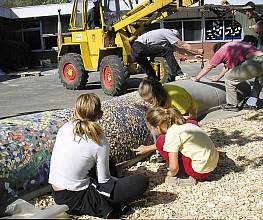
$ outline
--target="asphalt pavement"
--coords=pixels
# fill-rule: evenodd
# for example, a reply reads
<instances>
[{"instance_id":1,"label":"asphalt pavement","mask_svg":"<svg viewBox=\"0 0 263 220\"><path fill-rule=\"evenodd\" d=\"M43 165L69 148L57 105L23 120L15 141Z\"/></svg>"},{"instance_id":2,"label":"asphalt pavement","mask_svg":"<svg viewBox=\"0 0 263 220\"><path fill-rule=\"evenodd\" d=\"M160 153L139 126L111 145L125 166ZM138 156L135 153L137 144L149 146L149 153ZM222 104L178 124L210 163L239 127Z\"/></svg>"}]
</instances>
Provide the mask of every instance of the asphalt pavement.
<instances>
[{"instance_id":1,"label":"asphalt pavement","mask_svg":"<svg viewBox=\"0 0 263 220\"><path fill-rule=\"evenodd\" d=\"M8 74L0 74L0 119L26 114L44 111L68 108L73 108L76 98L81 94L88 92L96 93L102 101L113 98L114 97L105 95L100 86L99 74L98 72L90 73L89 81L84 89L80 90L66 90L61 83L58 77L57 69L55 68L47 69L49 68L41 68L41 76L29 76L21 77L11 76ZM218 110L208 114L201 120L204 122L216 119L224 118L239 114L240 113L224 112ZM198 73L200 71L201 63L191 63L193 64L182 63L180 65L183 71L191 76ZM143 73L138 75L133 75L128 81L128 92L136 91L140 82L145 75ZM209 75L215 75L223 68L220 66L212 71Z\"/></svg>"}]
</instances>

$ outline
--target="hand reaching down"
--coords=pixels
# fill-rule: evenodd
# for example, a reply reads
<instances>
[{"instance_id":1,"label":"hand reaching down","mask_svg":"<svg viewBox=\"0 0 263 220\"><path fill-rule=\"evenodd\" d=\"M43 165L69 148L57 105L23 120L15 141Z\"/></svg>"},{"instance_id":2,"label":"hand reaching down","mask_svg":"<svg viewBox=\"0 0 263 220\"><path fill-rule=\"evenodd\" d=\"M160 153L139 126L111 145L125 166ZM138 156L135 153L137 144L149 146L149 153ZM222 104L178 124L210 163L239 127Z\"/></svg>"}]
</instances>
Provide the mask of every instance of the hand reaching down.
<instances>
[{"instance_id":1,"label":"hand reaching down","mask_svg":"<svg viewBox=\"0 0 263 220\"><path fill-rule=\"evenodd\" d=\"M142 155L154 150L156 150L156 146L154 145L147 146L143 145L139 146L139 147L135 149L130 149L136 153L136 155Z\"/></svg>"}]
</instances>

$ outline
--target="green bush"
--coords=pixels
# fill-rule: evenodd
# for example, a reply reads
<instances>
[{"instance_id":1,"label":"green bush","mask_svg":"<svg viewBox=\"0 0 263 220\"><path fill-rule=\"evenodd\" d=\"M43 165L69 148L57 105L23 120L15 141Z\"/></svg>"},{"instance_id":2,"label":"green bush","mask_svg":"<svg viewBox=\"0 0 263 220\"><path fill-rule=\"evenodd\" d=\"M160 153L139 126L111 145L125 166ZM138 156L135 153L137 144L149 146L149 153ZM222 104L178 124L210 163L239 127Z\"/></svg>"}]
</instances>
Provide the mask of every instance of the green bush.
<instances>
[{"instance_id":1,"label":"green bush","mask_svg":"<svg viewBox=\"0 0 263 220\"><path fill-rule=\"evenodd\" d=\"M29 67L31 66L32 58L31 49L29 45L27 43L23 42L7 40L3 40L1 41L0 42L0 68L1 68L8 71L9 70L16 70L19 68L25 67Z\"/></svg>"}]
</instances>

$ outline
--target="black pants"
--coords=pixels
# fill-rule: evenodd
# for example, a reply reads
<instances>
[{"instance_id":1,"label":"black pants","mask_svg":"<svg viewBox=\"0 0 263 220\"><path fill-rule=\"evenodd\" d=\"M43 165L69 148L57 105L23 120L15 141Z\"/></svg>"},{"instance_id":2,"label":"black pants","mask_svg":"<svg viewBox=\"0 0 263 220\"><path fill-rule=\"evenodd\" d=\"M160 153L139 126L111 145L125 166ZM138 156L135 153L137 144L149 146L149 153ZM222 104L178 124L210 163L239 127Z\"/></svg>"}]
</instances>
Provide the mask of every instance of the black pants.
<instances>
[{"instance_id":1,"label":"black pants","mask_svg":"<svg viewBox=\"0 0 263 220\"><path fill-rule=\"evenodd\" d=\"M148 57L152 58L157 57L164 57L170 69L174 76L176 76L181 73L181 69L174 56L172 48L164 46L156 45L146 45L139 42L135 41L132 47L132 56L142 67L149 77L150 76L155 76L155 72L147 58Z\"/></svg>"},{"instance_id":2,"label":"black pants","mask_svg":"<svg viewBox=\"0 0 263 220\"><path fill-rule=\"evenodd\" d=\"M136 174L136 175L127 176L119 179L116 181L114 189L110 198L106 198L113 207L116 208L121 205L125 205L132 201L134 201L137 197L142 195L147 189L149 182L149 181L148 177L141 175Z\"/></svg>"},{"instance_id":3,"label":"black pants","mask_svg":"<svg viewBox=\"0 0 263 220\"><path fill-rule=\"evenodd\" d=\"M66 190L58 191L53 192L53 196L56 204L66 204L69 208L69 214L75 214L80 215L84 214L92 216L106 218L115 211L117 211L123 206L134 200L143 194L147 189L149 182L148 177L141 175L133 175L121 178L116 181L112 192L110 198L100 194L92 184L86 189L79 191L70 191Z\"/></svg>"}]
</instances>

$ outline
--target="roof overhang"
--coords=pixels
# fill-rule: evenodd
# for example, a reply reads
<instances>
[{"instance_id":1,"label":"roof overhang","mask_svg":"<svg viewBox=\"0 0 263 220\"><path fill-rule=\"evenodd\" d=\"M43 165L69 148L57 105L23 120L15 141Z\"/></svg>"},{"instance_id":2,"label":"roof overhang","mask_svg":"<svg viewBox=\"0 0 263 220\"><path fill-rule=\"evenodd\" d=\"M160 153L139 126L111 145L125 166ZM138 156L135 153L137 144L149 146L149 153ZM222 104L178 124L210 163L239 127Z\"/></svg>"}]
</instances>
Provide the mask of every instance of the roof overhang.
<instances>
[{"instance_id":1,"label":"roof overhang","mask_svg":"<svg viewBox=\"0 0 263 220\"><path fill-rule=\"evenodd\" d=\"M61 12L61 15L70 15L72 10L73 4L71 3L66 3L62 4L58 4L42 5L35 6L19 7L13 8L11 9L13 13L13 19L18 18L32 18L41 17L56 16L58 15L58 11L60 8Z\"/></svg>"}]
</instances>

